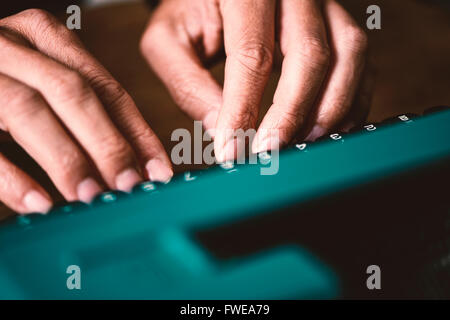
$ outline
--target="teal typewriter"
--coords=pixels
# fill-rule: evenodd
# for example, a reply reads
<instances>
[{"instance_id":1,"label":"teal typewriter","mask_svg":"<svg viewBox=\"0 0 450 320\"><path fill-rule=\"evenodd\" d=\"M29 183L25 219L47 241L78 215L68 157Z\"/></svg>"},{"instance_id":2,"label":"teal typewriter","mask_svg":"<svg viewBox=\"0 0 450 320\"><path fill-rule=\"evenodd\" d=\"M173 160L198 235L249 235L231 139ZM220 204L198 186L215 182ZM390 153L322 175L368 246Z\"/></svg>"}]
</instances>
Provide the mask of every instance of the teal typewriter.
<instances>
[{"instance_id":1,"label":"teal typewriter","mask_svg":"<svg viewBox=\"0 0 450 320\"><path fill-rule=\"evenodd\" d=\"M176 176L168 185L148 182L135 187L132 193L108 192L97 197L92 204L68 203L56 207L47 215L15 216L0 225L0 299L285 299L394 298L450 298L450 108L438 107L423 115L403 114L380 123L370 123L349 133L334 133L314 143L303 143L279 152L279 172L274 175L260 175L260 169L271 164L271 153L261 153L257 164L229 164ZM379 270L378 287L368 286L371 265Z\"/></svg>"}]
</instances>

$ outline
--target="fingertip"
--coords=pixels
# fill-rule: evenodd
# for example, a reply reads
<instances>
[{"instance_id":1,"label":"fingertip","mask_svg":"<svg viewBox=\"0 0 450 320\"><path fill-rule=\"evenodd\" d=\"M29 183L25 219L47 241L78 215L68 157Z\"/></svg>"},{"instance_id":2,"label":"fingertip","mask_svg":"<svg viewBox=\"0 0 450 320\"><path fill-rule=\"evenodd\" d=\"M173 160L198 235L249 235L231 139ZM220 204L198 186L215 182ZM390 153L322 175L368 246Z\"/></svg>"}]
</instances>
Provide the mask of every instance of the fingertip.
<instances>
[{"instance_id":1,"label":"fingertip","mask_svg":"<svg viewBox=\"0 0 450 320\"><path fill-rule=\"evenodd\" d=\"M47 214L48 212L51 208L53 204L52 202L47 195L44 195L43 193L36 190L32 190L27 192L23 199L23 205L24 205L26 209L26 213L36 213Z\"/></svg>"},{"instance_id":2,"label":"fingertip","mask_svg":"<svg viewBox=\"0 0 450 320\"><path fill-rule=\"evenodd\" d=\"M314 141L323 136L327 133L327 130L325 128L318 124L316 124L307 136L306 135L305 141Z\"/></svg>"},{"instance_id":3,"label":"fingertip","mask_svg":"<svg viewBox=\"0 0 450 320\"><path fill-rule=\"evenodd\" d=\"M255 153L259 153L271 150L279 149L286 143L280 143L280 137L279 130L277 130L271 129L273 130L268 130L268 133L263 134L257 133L257 135L254 140L252 146L252 152Z\"/></svg>"},{"instance_id":4,"label":"fingertip","mask_svg":"<svg viewBox=\"0 0 450 320\"><path fill-rule=\"evenodd\" d=\"M103 191L99 184L92 178L89 177L80 182L77 187L77 195L79 200L86 203L90 203L95 197Z\"/></svg>"},{"instance_id":5,"label":"fingertip","mask_svg":"<svg viewBox=\"0 0 450 320\"><path fill-rule=\"evenodd\" d=\"M224 150L227 143L227 138L225 134L225 130L221 129L217 129L215 130L214 149L214 153L217 161L219 162L223 162L225 158L225 152Z\"/></svg>"},{"instance_id":6,"label":"fingertip","mask_svg":"<svg viewBox=\"0 0 450 320\"><path fill-rule=\"evenodd\" d=\"M267 134L264 130L260 128L257 133L253 140L252 145L252 152L254 153L258 153L266 151L271 147L267 145L268 143L268 139Z\"/></svg>"},{"instance_id":7,"label":"fingertip","mask_svg":"<svg viewBox=\"0 0 450 320\"><path fill-rule=\"evenodd\" d=\"M148 161L145 167L147 171L149 178L151 181L160 182L166 183L170 181L174 174L172 168L161 160L156 158Z\"/></svg>"},{"instance_id":8,"label":"fingertip","mask_svg":"<svg viewBox=\"0 0 450 320\"><path fill-rule=\"evenodd\" d=\"M243 155L239 152L242 150L242 145L241 147L242 142L237 138L232 137L227 140L226 140L221 144L214 144L214 150L216 159L219 163L223 163L229 161L235 160L238 156Z\"/></svg>"},{"instance_id":9,"label":"fingertip","mask_svg":"<svg viewBox=\"0 0 450 320\"><path fill-rule=\"evenodd\" d=\"M129 168L124 170L116 176L115 184L117 189L121 191L128 192L130 192L134 186L143 180L141 176L139 174L136 169L132 168Z\"/></svg>"}]
</instances>

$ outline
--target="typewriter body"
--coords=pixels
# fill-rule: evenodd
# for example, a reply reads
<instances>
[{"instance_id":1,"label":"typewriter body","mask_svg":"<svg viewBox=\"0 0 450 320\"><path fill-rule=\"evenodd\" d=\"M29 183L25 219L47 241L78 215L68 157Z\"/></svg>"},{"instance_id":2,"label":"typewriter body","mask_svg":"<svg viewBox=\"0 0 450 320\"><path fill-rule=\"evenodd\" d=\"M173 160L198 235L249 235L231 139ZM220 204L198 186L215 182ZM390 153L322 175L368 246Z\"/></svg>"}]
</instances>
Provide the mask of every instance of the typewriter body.
<instances>
[{"instance_id":1,"label":"typewriter body","mask_svg":"<svg viewBox=\"0 0 450 320\"><path fill-rule=\"evenodd\" d=\"M305 143L280 152L279 171L276 175L261 175L259 170L270 162L270 153L265 153L257 164L219 166L178 176L167 184L146 182L136 187L131 194L108 192L101 195L90 205L70 203L55 207L47 216L35 215L14 217L0 225L0 298L39 299L290 299L367 298L450 298L450 109L441 110L421 116L403 114L381 123L370 123L348 134L334 133L312 144ZM67 284L72 266L78 267L81 273L81 289L70 290ZM377 266L381 272L381 290L368 288L371 266Z\"/></svg>"}]
</instances>

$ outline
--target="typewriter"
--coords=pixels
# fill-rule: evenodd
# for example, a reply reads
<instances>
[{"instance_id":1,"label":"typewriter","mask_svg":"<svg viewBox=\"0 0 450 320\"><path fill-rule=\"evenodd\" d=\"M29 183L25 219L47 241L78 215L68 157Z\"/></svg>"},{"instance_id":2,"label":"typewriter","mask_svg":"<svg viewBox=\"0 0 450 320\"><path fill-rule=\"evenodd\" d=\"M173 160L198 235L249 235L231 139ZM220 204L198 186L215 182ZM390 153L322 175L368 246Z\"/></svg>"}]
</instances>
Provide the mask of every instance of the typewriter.
<instances>
[{"instance_id":1,"label":"typewriter","mask_svg":"<svg viewBox=\"0 0 450 320\"><path fill-rule=\"evenodd\" d=\"M272 175L260 175L260 168L270 165L271 153L259 154L257 164L228 164L177 176L168 184L147 182L135 187L132 193L108 192L97 197L92 204L68 203L56 207L47 215L15 216L0 225L0 298L7 299L324 299L347 298L450 298L450 108L437 107L422 115L403 114L380 123L369 123L347 134L334 133L314 143L303 143L279 153L279 173ZM71 288L68 284L73 266L79 271L81 287ZM379 288L369 287L371 267L379 271Z\"/></svg>"}]
</instances>

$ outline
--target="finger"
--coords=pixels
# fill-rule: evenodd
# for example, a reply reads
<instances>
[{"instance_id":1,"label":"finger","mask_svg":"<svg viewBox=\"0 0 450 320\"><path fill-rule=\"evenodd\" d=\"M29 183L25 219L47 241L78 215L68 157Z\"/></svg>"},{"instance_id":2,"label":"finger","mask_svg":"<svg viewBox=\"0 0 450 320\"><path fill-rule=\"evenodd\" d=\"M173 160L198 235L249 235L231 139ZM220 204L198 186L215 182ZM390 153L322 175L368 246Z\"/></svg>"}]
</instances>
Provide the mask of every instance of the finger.
<instances>
[{"instance_id":1,"label":"finger","mask_svg":"<svg viewBox=\"0 0 450 320\"><path fill-rule=\"evenodd\" d=\"M313 127L306 139L313 140L333 129L339 122L343 120L351 108L355 95L365 64L365 60L367 48L367 37L348 13L334 0L326 0L324 6L325 15L329 28L329 33L334 57L334 61L321 98L313 121Z\"/></svg>"},{"instance_id":2,"label":"finger","mask_svg":"<svg viewBox=\"0 0 450 320\"><path fill-rule=\"evenodd\" d=\"M225 49L227 57L226 61L223 97L223 105L219 115L215 140L215 154L219 162L235 158L238 153L237 146L243 141L236 141L233 136L236 129L244 129L255 128L258 111L264 89L271 72L274 52L275 32L275 9L276 1L272 0L261 1L245 0L227 0L221 2L221 11L223 16Z\"/></svg>"},{"instance_id":3,"label":"finger","mask_svg":"<svg viewBox=\"0 0 450 320\"><path fill-rule=\"evenodd\" d=\"M138 172L139 168L132 148L113 124L94 92L81 76L76 72L34 50L19 45L5 38L0 36L0 45L2 49L0 53L0 72L25 84L41 93L55 113L81 145L91 158L109 187L125 191L129 191L137 183L143 179Z\"/></svg>"},{"instance_id":4,"label":"finger","mask_svg":"<svg viewBox=\"0 0 450 320\"><path fill-rule=\"evenodd\" d=\"M1 154L0 155L0 201L2 202L15 211L22 214L31 213L47 213L53 204L49 196L38 183L17 167Z\"/></svg>"},{"instance_id":5,"label":"finger","mask_svg":"<svg viewBox=\"0 0 450 320\"><path fill-rule=\"evenodd\" d=\"M124 136L135 152L141 167L146 169L145 176L154 181L168 181L173 175L170 161L160 141L144 119L130 96L99 62L88 53L74 33L69 31L53 17L44 11L36 10L31 10L31 14L39 15L40 24L33 28L32 24L21 23L22 34L29 39L35 47L50 57L79 72L88 82L108 112L115 125ZM126 190L136 180L131 175L129 183L124 182ZM27 17L27 12L14 21L19 22ZM45 27L45 34L39 30ZM53 44L59 43L58 48ZM49 37L54 41L48 41Z\"/></svg>"},{"instance_id":6,"label":"finger","mask_svg":"<svg viewBox=\"0 0 450 320\"><path fill-rule=\"evenodd\" d=\"M151 67L163 82L168 89L171 95L177 104L184 111L195 120L202 121L205 128L208 130L214 129L222 102L222 89L209 72L204 66L191 42L190 37L183 28L177 28L177 23L159 22L158 16L154 16L141 41L141 50Z\"/></svg>"},{"instance_id":7,"label":"finger","mask_svg":"<svg viewBox=\"0 0 450 320\"><path fill-rule=\"evenodd\" d=\"M278 138L281 145L288 144L305 121L311 109L315 102L327 73L329 65L329 50L326 30L320 1L312 0L281 0L280 5L280 19L279 34L281 51L284 57L280 79L274 97L273 104L262 121L257 134L253 142L253 152L260 152L265 151L270 148L271 140ZM278 137L270 137L272 132Z\"/></svg>"},{"instance_id":8,"label":"finger","mask_svg":"<svg viewBox=\"0 0 450 320\"><path fill-rule=\"evenodd\" d=\"M371 66L366 66L364 73L363 71L362 81L357 92L351 109L348 115L339 125L339 132L348 132L353 128L358 126L364 124L369 114L372 101L373 94L375 83L375 72Z\"/></svg>"},{"instance_id":9,"label":"finger","mask_svg":"<svg viewBox=\"0 0 450 320\"><path fill-rule=\"evenodd\" d=\"M0 86L2 93L0 97L0 105L4 106L0 110L0 123L11 135L18 144L22 146L27 153L45 170L58 189L68 201L80 200L88 203L102 190L84 154L68 135L62 126L40 94L36 91L12 79L0 74Z\"/></svg>"}]
</instances>

